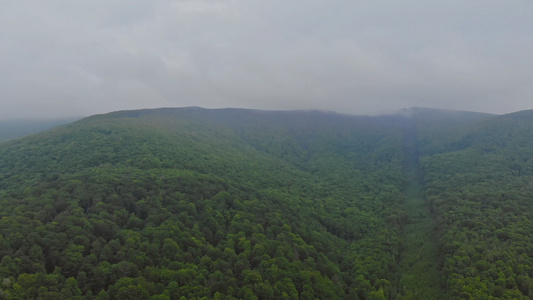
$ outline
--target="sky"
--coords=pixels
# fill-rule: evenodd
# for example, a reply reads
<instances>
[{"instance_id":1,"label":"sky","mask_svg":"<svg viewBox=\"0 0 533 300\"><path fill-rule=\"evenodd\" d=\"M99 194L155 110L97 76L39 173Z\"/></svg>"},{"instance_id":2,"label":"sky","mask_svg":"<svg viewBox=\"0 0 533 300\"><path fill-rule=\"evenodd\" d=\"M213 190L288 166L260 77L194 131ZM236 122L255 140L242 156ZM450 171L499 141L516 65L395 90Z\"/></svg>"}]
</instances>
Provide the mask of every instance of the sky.
<instances>
[{"instance_id":1,"label":"sky","mask_svg":"<svg viewBox=\"0 0 533 300\"><path fill-rule=\"evenodd\" d=\"M352 114L375 114L416 106L495 113L500 114L533 108L533 2L529 0L448 0L444 1L390 0L305 0L199 0L189 1L99 0L83 1L61 0L0 0L0 119L31 118L60 118L89 115L119 110L165 107L199 106L209 108L233 107L276 110L317 109Z\"/></svg>"}]
</instances>

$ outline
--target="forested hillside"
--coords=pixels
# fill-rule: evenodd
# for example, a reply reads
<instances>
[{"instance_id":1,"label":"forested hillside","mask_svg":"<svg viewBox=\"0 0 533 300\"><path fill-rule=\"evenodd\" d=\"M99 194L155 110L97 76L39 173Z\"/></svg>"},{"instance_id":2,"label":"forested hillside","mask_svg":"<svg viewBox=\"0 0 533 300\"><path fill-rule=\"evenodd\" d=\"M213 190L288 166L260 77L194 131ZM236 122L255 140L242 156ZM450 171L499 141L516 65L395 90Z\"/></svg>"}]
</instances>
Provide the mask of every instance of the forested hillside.
<instances>
[{"instance_id":1,"label":"forested hillside","mask_svg":"<svg viewBox=\"0 0 533 300\"><path fill-rule=\"evenodd\" d=\"M375 118L357 118L313 112L262 112L233 110L213 111L192 108L121 112L88 118L70 125L27 138L5 143L0 148L1 247L2 259L0 271L4 281L2 294L7 298L47 298L97 297L101 299L167 298L270 299L294 299L387 298L394 291L392 284L398 252L398 205L402 201L401 134L387 123Z\"/></svg>"},{"instance_id":2,"label":"forested hillside","mask_svg":"<svg viewBox=\"0 0 533 300\"><path fill-rule=\"evenodd\" d=\"M501 116L416 108L391 116L365 117L313 111L281 112L229 109L182 108L117 112L94 116L25 138L0 143L0 274L2 281L0 296L6 299L428 299L529 299L533 294L533 236L531 200L533 113L525 112Z\"/></svg>"},{"instance_id":3,"label":"forested hillside","mask_svg":"<svg viewBox=\"0 0 533 300\"><path fill-rule=\"evenodd\" d=\"M421 162L426 175L428 200L437 218L443 246L441 250L443 269L446 280L446 288L451 298L480 299L533 299L533 196L533 111L524 111L516 113L494 117L469 128L454 136L455 151L424 157Z\"/></svg>"}]
</instances>

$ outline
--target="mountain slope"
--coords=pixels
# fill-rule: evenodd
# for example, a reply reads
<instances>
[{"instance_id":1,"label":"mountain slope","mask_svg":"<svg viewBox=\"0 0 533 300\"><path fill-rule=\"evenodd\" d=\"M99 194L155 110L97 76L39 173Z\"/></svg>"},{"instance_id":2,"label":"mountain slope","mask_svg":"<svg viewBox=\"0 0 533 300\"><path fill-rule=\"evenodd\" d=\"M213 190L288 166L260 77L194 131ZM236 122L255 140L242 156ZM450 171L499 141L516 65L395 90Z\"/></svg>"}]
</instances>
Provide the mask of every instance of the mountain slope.
<instances>
[{"instance_id":1,"label":"mountain slope","mask_svg":"<svg viewBox=\"0 0 533 300\"><path fill-rule=\"evenodd\" d=\"M436 216L443 239L443 272L448 279L446 286L450 297L459 298L467 297L478 299L492 297L499 299L528 299L533 296L532 290L533 262L533 241L531 233L533 213L531 206L532 192L531 184L533 173L533 111L525 111L517 113L493 117L468 128L459 141L460 149L423 158L422 163L428 188L427 195Z\"/></svg>"},{"instance_id":2,"label":"mountain slope","mask_svg":"<svg viewBox=\"0 0 533 300\"><path fill-rule=\"evenodd\" d=\"M420 154L429 155L457 150L464 146L461 143L461 138L465 135L474 127L479 124L496 116L491 114L464 111L446 110L415 107L401 111L401 114L407 116L412 122L413 127L412 129L417 138L417 150Z\"/></svg>"},{"instance_id":3,"label":"mountain slope","mask_svg":"<svg viewBox=\"0 0 533 300\"><path fill-rule=\"evenodd\" d=\"M311 112L268 112L235 110L213 111L196 108L120 112L87 118L73 124L30 137L5 143L0 147L1 253L0 275L8 279L3 294L18 298L92 296L115 299L130 299L135 295L157 295L161 298L246 298L256 296L263 299L300 298L347 298L388 297L394 290L392 286L398 254L396 222L401 194L401 133L382 120Z\"/></svg>"},{"instance_id":4,"label":"mountain slope","mask_svg":"<svg viewBox=\"0 0 533 300\"><path fill-rule=\"evenodd\" d=\"M51 298L56 299L325 299L493 299L529 299L533 294L533 254L531 192L533 169L533 112L527 111L499 116L485 114L414 108L397 115L368 117L312 111L277 112L235 109L214 110L191 108L124 111L94 116L38 134L0 144L0 275L3 279L1 297L9 299Z\"/></svg>"}]
</instances>

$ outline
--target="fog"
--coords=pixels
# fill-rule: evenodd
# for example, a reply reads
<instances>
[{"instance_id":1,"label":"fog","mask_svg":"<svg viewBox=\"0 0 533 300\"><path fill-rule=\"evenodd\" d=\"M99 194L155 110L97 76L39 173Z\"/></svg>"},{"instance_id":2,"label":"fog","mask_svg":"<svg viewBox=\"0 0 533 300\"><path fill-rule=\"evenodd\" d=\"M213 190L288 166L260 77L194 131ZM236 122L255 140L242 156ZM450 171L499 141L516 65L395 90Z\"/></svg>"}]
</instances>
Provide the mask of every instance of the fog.
<instances>
[{"instance_id":1,"label":"fog","mask_svg":"<svg viewBox=\"0 0 533 300\"><path fill-rule=\"evenodd\" d=\"M0 15L0 119L27 118L61 118L128 109L164 107L199 106L209 108L235 107L263 109L320 109L352 114L372 114L416 106L499 113L504 113L532 108L533 98L533 33L533 4L529 1L374 1L267 1L263 0L179 1L28 1L20 0L4 2Z\"/></svg>"}]
</instances>

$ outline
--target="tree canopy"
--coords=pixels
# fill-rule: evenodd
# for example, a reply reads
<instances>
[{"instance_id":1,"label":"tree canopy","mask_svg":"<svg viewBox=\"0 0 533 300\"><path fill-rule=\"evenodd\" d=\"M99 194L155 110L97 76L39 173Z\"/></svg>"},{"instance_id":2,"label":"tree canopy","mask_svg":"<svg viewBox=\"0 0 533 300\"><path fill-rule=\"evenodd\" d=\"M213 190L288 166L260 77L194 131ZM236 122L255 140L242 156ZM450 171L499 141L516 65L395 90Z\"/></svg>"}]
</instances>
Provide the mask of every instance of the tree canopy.
<instances>
[{"instance_id":1,"label":"tree canopy","mask_svg":"<svg viewBox=\"0 0 533 300\"><path fill-rule=\"evenodd\" d=\"M533 112L522 112L505 116L425 110L416 110L408 115L361 117L312 111L279 112L227 109L184 108L117 112L94 116L28 137L0 143L0 296L6 299L415 299L423 296L447 299L528 299L532 296L533 254L531 193Z\"/></svg>"}]
</instances>

